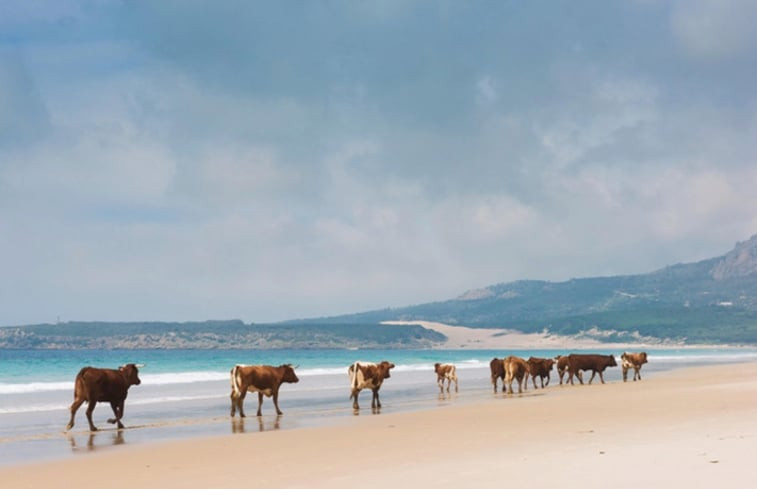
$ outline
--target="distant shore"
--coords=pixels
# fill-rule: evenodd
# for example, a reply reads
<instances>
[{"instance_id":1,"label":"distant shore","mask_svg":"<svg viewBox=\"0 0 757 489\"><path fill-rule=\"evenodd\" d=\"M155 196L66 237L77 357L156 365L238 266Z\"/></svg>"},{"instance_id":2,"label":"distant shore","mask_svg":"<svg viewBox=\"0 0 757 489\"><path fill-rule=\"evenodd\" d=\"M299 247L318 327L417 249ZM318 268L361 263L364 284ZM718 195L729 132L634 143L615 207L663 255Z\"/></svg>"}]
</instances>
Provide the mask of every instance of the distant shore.
<instances>
[{"instance_id":1,"label":"distant shore","mask_svg":"<svg viewBox=\"0 0 757 489\"><path fill-rule=\"evenodd\" d=\"M278 430L122 447L60 461L0 468L0 479L7 488L53 487L66 480L83 489L101 487L104 480L111 488L156 487L169 488L198 487L234 488L253 482L264 487L384 488L388 487L447 488L527 485L583 488L708 487L728 482L733 485L747 485L757 477L752 458L757 435L757 363L688 368L669 372L638 382L549 387L522 395L493 395L490 399L417 411L371 415L369 409L332 425L292 430Z\"/></svg>"}]
</instances>

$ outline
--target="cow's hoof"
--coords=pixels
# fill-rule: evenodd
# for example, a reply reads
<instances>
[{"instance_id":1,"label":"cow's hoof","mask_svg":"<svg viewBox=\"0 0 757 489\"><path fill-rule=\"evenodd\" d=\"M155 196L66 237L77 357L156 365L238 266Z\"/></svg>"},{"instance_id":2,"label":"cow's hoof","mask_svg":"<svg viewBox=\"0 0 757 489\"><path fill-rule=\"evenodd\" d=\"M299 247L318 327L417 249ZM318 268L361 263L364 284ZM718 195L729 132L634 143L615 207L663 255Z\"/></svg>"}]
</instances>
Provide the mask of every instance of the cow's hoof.
<instances>
[{"instance_id":1,"label":"cow's hoof","mask_svg":"<svg viewBox=\"0 0 757 489\"><path fill-rule=\"evenodd\" d=\"M106 421L110 424L114 424L118 421L114 418L110 418Z\"/></svg>"},{"instance_id":2,"label":"cow's hoof","mask_svg":"<svg viewBox=\"0 0 757 489\"><path fill-rule=\"evenodd\" d=\"M65 431L67 431L72 430L70 429L74 427L73 423L69 423L66 427Z\"/></svg>"}]
</instances>

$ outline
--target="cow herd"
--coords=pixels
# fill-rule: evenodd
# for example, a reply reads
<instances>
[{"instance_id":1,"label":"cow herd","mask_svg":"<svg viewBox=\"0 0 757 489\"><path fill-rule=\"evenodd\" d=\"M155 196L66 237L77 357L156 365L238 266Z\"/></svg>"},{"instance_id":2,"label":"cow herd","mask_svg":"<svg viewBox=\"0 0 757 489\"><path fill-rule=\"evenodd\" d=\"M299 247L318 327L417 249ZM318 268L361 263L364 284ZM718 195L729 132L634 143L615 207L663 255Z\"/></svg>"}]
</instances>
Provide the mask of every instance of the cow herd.
<instances>
[{"instance_id":1,"label":"cow herd","mask_svg":"<svg viewBox=\"0 0 757 489\"><path fill-rule=\"evenodd\" d=\"M542 388L549 385L551 371L555 364L561 385L564 375L568 375L566 382L572 383L575 376L583 385L583 371L592 370L590 385L597 373L604 384L603 373L607 367L618 366L613 355L583 354L568 354L551 359L531 357L527 360L514 356L492 359L490 363L491 381L496 394L498 381L502 380L502 392L513 393L512 381L517 381L519 394L526 388L530 376L535 390L537 376ZM97 402L109 402L116 418L107 419L109 423L117 425L120 430L124 427L121 421L124 411L124 403L130 386L141 384L137 370L144 365L130 363L115 369L84 367L76 376L74 390L74 400L70 407L70 420L65 430L70 430L74 425L75 414L81 405L87 400L86 416L91 431L98 431L91 418ZM247 392L258 393L257 416L261 416L263 397L272 397L276 413L282 415L278 402L278 392L282 383L297 383L299 380L291 363L276 367L267 365L236 365L231 370L231 407L230 414L233 419L238 409L240 417L245 417L243 403ZM357 361L348 367L352 405L355 410L359 410L358 395L362 389L370 389L372 393L372 409L380 408L379 390L384 380L390 378L390 370L396 366L387 360L377 363ZM447 363L435 363L434 367L440 392L449 391L453 381L458 392L458 379L455 365ZM641 380L640 369L647 360L646 352L621 354L621 364L624 383L631 368L634 372L633 380Z\"/></svg>"}]
</instances>

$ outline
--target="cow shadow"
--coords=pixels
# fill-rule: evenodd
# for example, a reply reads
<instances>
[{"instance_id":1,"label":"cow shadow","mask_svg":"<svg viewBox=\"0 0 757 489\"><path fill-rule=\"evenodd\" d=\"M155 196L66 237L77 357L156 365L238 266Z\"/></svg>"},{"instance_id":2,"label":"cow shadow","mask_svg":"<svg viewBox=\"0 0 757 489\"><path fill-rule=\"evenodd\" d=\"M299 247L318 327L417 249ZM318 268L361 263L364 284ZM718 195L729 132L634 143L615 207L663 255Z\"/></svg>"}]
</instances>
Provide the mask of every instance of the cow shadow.
<instances>
[{"instance_id":1,"label":"cow shadow","mask_svg":"<svg viewBox=\"0 0 757 489\"><path fill-rule=\"evenodd\" d=\"M280 430L282 415L278 415L272 420L267 420L261 416L255 416L256 422L253 426L253 421L249 420L250 426L247 425L247 418L231 418L231 430L233 434L239 434L246 433L249 428L257 427L257 431L262 432L267 431Z\"/></svg>"},{"instance_id":2,"label":"cow shadow","mask_svg":"<svg viewBox=\"0 0 757 489\"><path fill-rule=\"evenodd\" d=\"M81 441L77 441L77 436L66 432L66 437L73 452L90 451L94 451L100 448L122 445L126 443L124 436L124 430L118 429L119 430L107 431L89 432L81 437ZM84 440L86 436L86 442Z\"/></svg>"}]
</instances>

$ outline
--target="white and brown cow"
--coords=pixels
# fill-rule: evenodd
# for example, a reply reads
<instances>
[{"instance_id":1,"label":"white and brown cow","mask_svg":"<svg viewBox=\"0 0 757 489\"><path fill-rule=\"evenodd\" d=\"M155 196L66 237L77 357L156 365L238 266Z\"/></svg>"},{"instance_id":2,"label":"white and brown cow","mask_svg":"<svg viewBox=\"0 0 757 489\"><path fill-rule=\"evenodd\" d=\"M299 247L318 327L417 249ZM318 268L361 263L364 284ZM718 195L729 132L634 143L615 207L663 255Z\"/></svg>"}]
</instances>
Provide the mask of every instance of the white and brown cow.
<instances>
[{"instance_id":1,"label":"white and brown cow","mask_svg":"<svg viewBox=\"0 0 757 489\"><path fill-rule=\"evenodd\" d=\"M450 392L451 384L454 380L456 387L454 392L458 392L458 378L456 374L456 366L452 364L447 364L435 363L434 368L435 372L437 375L437 383L440 389L440 392L443 393L445 380L447 381L447 392Z\"/></svg>"},{"instance_id":2,"label":"white and brown cow","mask_svg":"<svg viewBox=\"0 0 757 489\"><path fill-rule=\"evenodd\" d=\"M633 368L634 372L633 381L641 380L640 371L644 363L647 363L647 353L645 352L632 353L624 352L621 356L622 364L621 362L623 381L627 382L627 374L629 369Z\"/></svg>"},{"instance_id":3,"label":"white and brown cow","mask_svg":"<svg viewBox=\"0 0 757 489\"><path fill-rule=\"evenodd\" d=\"M273 402L278 415L282 414L278 405L278 394L281 383L297 383L299 379L295 373L295 367L290 364L285 364L277 367L266 365L237 365L231 369L231 417L235 417L236 409L238 409L241 417L246 417L243 408L243 402L247 392L257 392L259 401L258 405L257 416L261 416L261 409L264 395L268 397L273 397Z\"/></svg>"},{"instance_id":4,"label":"white and brown cow","mask_svg":"<svg viewBox=\"0 0 757 489\"><path fill-rule=\"evenodd\" d=\"M518 381L519 395L523 389L527 389L527 382L529 374L529 367L527 361L521 358L514 356L509 356L504 360L505 382L508 387L508 391L511 395L513 392L512 383L514 379Z\"/></svg>"},{"instance_id":5,"label":"white and brown cow","mask_svg":"<svg viewBox=\"0 0 757 489\"><path fill-rule=\"evenodd\" d=\"M360 391L367 388L372 390L372 408L381 408L378 392L384 380L390 377L390 369L395 368L394 364L387 361L383 361L377 364L376 363L357 361L348 367L348 373L350 377L351 394L349 398L353 400L353 409L359 409L358 396Z\"/></svg>"}]
</instances>

